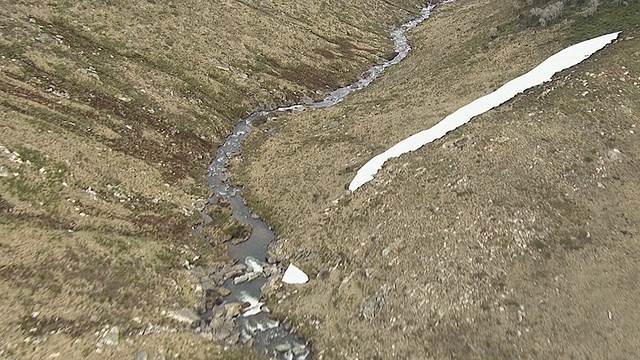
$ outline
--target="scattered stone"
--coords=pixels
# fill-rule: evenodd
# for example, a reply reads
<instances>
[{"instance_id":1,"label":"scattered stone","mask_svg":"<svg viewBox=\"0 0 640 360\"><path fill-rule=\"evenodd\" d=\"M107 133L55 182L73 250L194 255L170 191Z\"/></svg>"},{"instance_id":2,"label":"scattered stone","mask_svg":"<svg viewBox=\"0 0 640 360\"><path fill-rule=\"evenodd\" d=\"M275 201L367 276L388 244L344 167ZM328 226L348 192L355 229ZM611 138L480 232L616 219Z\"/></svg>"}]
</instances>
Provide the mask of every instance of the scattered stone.
<instances>
[{"instance_id":1,"label":"scattered stone","mask_svg":"<svg viewBox=\"0 0 640 360\"><path fill-rule=\"evenodd\" d=\"M377 291L372 295L363 300L359 308L359 312L361 317L368 321L370 321L377 316L382 309L386 301L387 290L383 288Z\"/></svg>"},{"instance_id":2,"label":"scattered stone","mask_svg":"<svg viewBox=\"0 0 640 360\"><path fill-rule=\"evenodd\" d=\"M287 98L285 93L281 91L277 91L274 93L274 97L280 100L285 101L286 101L286 97Z\"/></svg>"},{"instance_id":3,"label":"scattered stone","mask_svg":"<svg viewBox=\"0 0 640 360\"><path fill-rule=\"evenodd\" d=\"M262 298L269 298L279 291L283 286L281 281L278 277L274 277L269 279L266 283L262 285L261 290L260 288Z\"/></svg>"},{"instance_id":4,"label":"scattered stone","mask_svg":"<svg viewBox=\"0 0 640 360\"><path fill-rule=\"evenodd\" d=\"M44 33L38 33L40 34L36 35L35 40L40 42L42 43L46 43L50 38L50 36L48 34Z\"/></svg>"},{"instance_id":5,"label":"scattered stone","mask_svg":"<svg viewBox=\"0 0 640 360\"><path fill-rule=\"evenodd\" d=\"M212 320L210 327L212 338L215 341L223 341L228 338L233 334L234 330L234 326L232 322L228 322L222 318L217 318Z\"/></svg>"},{"instance_id":6,"label":"scattered stone","mask_svg":"<svg viewBox=\"0 0 640 360\"><path fill-rule=\"evenodd\" d=\"M104 345L111 346L117 345L119 341L119 329L117 326L113 326L107 331L106 331L101 340L101 341Z\"/></svg>"},{"instance_id":7,"label":"scattered stone","mask_svg":"<svg viewBox=\"0 0 640 360\"><path fill-rule=\"evenodd\" d=\"M212 318L219 318L223 317L226 313L226 305L229 305L227 304L223 305L221 305L215 306L212 310Z\"/></svg>"},{"instance_id":8,"label":"scattered stone","mask_svg":"<svg viewBox=\"0 0 640 360\"><path fill-rule=\"evenodd\" d=\"M315 101L312 98L305 94L301 97L301 102L304 104L308 105L313 103Z\"/></svg>"},{"instance_id":9,"label":"scattered stone","mask_svg":"<svg viewBox=\"0 0 640 360\"><path fill-rule=\"evenodd\" d=\"M219 290L220 295L223 297L227 296L231 294L231 291L228 289L224 287L220 287Z\"/></svg>"},{"instance_id":10,"label":"scattered stone","mask_svg":"<svg viewBox=\"0 0 640 360\"><path fill-rule=\"evenodd\" d=\"M3 166L0 166L0 177L9 177L9 172L7 168Z\"/></svg>"},{"instance_id":11,"label":"scattered stone","mask_svg":"<svg viewBox=\"0 0 640 360\"><path fill-rule=\"evenodd\" d=\"M196 322L200 320L200 317L191 310L187 308L183 308L183 309L168 311L167 316L179 322L187 324L191 326Z\"/></svg>"},{"instance_id":12,"label":"scattered stone","mask_svg":"<svg viewBox=\"0 0 640 360\"><path fill-rule=\"evenodd\" d=\"M265 277L269 277L272 276L279 274L279 269L274 265L271 266L267 266L263 267L262 271Z\"/></svg>"},{"instance_id":13,"label":"scattered stone","mask_svg":"<svg viewBox=\"0 0 640 360\"><path fill-rule=\"evenodd\" d=\"M230 320L239 315L240 315L242 308L242 304L238 303L229 303L224 305L225 311L225 319Z\"/></svg>"},{"instance_id":14,"label":"scattered stone","mask_svg":"<svg viewBox=\"0 0 640 360\"><path fill-rule=\"evenodd\" d=\"M135 360L146 360L148 359L148 355L146 351L141 350L137 352L136 353L133 358Z\"/></svg>"},{"instance_id":15,"label":"scattered stone","mask_svg":"<svg viewBox=\"0 0 640 360\"><path fill-rule=\"evenodd\" d=\"M275 253L269 250L268 250L266 254L266 257L267 263L272 264L274 264L278 262L278 258L275 254Z\"/></svg>"},{"instance_id":16,"label":"scattered stone","mask_svg":"<svg viewBox=\"0 0 640 360\"><path fill-rule=\"evenodd\" d=\"M206 276L200 278L200 285L202 289L202 291L208 291L217 290L217 285L213 280Z\"/></svg>"},{"instance_id":17,"label":"scattered stone","mask_svg":"<svg viewBox=\"0 0 640 360\"><path fill-rule=\"evenodd\" d=\"M224 281L225 281L230 278L235 277L242 274L243 272L242 270L236 269L231 269L233 270L228 270L228 271L224 273L223 280Z\"/></svg>"},{"instance_id":18,"label":"scattered stone","mask_svg":"<svg viewBox=\"0 0 640 360\"><path fill-rule=\"evenodd\" d=\"M468 136L460 136L462 137L445 142L442 147L445 148L452 148L463 149L469 139Z\"/></svg>"},{"instance_id":19,"label":"scattered stone","mask_svg":"<svg viewBox=\"0 0 640 360\"><path fill-rule=\"evenodd\" d=\"M610 161L617 161L621 160L622 156L622 152L620 150L613 148L615 149L610 150L607 155Z\"/></svg>"},{"instance_id":20,"label":"scattered stone","mask_svg":"<svg viewBox=\"0 0 640 360\"><path fill-rule=\"evenodd\" d=\"M305 345L299 344L297 344L293 346L292 351L293 355L296 356L300 356L306 353L307 351L307 349Z\"/></svg>"}]
</instances>

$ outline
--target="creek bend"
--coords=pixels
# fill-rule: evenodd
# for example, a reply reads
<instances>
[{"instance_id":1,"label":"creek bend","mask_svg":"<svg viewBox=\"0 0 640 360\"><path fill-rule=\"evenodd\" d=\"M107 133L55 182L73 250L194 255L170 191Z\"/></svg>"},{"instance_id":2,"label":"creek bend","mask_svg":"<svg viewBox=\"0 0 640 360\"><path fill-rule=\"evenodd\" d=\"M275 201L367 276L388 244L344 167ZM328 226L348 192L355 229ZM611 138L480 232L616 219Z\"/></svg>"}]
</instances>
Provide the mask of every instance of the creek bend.
<instances>
[{"instance_id":1,"label":"creek bend","mask_svg":"<svg viewBox=\"0 0 640 360\"><path fill-rule=\"evenodd\" d=\"M260 353L272 358L301 360L310 358L311 353L309 343L292 332L283 324L262 310L259 300L262 286L267 280L263 271L268 265L266 261L268 245L277 238L267 223L253 214L247 206L243 198L241 189L228 183L226 167L231 158L240 154L243 142L251 131L252 120L275 113L328 108L341 102L348 94L364 88L374 81L385 69L400 62L407 56L411 49L405 34L430 16L435 5L430 4L422 8L419 16L390 31L396 54L393 59L372 66L360 75L358 80L347 86L335 90L326 95L322 100L308 104L298 104L254 112L235 125L231 133L217 150L216 155L209 166L206 178L212 194L209 203L223 201L229 203L234 218L251 227L251 234L248 240L239 244L228 246L230 256L246 267L246 272L241 276L254 275L249 277L249 281L239 282L233 278L226 279L223 286L232 292L223 299L225 303L237 302L249 304L235 320L235 325L239 329L241 341L251 340L255 349ZM202 314L201 321L207 321L207 316ZM207 222L206 216L203 212L203 223Z\"/></svg>"}]
</instances>

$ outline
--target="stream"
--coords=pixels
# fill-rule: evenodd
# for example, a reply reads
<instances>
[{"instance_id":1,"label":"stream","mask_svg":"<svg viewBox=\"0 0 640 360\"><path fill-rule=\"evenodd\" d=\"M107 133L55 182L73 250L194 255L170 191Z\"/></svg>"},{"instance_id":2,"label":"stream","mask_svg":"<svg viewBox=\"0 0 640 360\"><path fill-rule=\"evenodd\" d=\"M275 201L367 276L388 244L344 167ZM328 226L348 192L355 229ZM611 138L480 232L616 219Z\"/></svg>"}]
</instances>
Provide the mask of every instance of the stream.
<instances>
[{"instance_id":1,"label":"stream","mask_svg":"<svg viewBox=\"0 0 640 360\"><path fill-rule=\"evenodd\" d=\"M213 195L209 202L214 203L219 200L229 202L234 218L251 227L251 234L248 240L236 245L229 245L230 256L256 273L261 273L266 263L267 246L277 237L267 223L254 215L248 208L243 199L241 189L229 184L226 166L231 158L240 154L243 141L250 133L253 120L273 113L310 109L328 108L340 102L350 93L362 89L370 84L387 68L398 63L406 57L411 48L404 33L412 29L429 17L435 5L428 5L423 8L418 17L405 23L390 32L397 55L393 59L371 67L360 75L359 79L350 85L337 89L325 96L322 100L309 104L299 104L268 110L256 111L235 125L232 132L218 149L215 157L210 164L206 178ZM311 353L308 342L298 337L283 325L261 309L262 304L258 302L261 286L268 280L263 276L259 276L252 280L236 284L234 279L228 279L223 285L232 292L224 298L225 303L237 302L250 304L236 320L236 325L240 330L242 341L252 339L254 348L260 353L272 358L283 359L308 359Z\"/></svg>"}]
</instances>

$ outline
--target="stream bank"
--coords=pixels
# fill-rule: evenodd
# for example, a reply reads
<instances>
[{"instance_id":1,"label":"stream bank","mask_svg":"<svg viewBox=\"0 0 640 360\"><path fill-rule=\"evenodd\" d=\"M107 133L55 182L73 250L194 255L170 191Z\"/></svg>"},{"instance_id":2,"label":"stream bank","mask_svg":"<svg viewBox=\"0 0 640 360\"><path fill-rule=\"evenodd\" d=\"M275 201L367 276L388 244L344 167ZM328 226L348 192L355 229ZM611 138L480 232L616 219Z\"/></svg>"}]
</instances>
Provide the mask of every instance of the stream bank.
<instances>
[{"instance_id":1,"label":"stream bank","mask_svg":"<svg viewBox=\"0 0 640 360\"><path fill-rule=\"evenodd\" d=\"M215 285L228 289L221 304L205 300L199 307L198 319L191 323L198 331L209 335L213 339L231 344L238 342L249 343L261 354L280 359L308 359L311 352L309 343L292 332L290 325L277 320L270 316L262 301L272 289L281 286L281 276L285 262L268 252L268 246L276 239L276 235L267 223L253 214L244 201L241 188L230 184L226 168L230 160L241 153L242 143L251 131L254 120L276 113L322 109L336 105L352 92L360 90L372 83L385 69L402 61L412 51L405 34L429 17L435 5L429 4L422 9L419 16L390 31L396 54L392 59L370 67L352 84L333 91L319 101L299 104L254 112L235 125L231 133L219 148L209 167L206 178L212 193L209 203L214 204L221 202L231 207L234 218L251 227L251 233L247 241L228 245L229 254L238 264L221 269L191 269L201 281L202 290L207 294L216 295ZM193 231L199 232L211 219L202 211L202 224ZM235 332L230 324L235 322Z\"/></svg>"}]
</instances>

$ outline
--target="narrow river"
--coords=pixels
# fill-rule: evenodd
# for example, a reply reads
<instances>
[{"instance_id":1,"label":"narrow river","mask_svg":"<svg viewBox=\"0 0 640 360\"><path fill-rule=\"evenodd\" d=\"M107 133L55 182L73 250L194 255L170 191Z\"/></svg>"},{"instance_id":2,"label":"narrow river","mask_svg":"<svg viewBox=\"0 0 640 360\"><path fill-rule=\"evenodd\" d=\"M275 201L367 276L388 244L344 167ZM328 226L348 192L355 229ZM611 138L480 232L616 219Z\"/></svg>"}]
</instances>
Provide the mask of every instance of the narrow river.
<instances>
[{"instance_id":1,"label":"narrow river","mask_svg":"<svg viewBox=\"0 0 640 360\"><path fill-rule=\"evenodd\" d=\"M435 5L428 5L422 9L419 16L395 29L390 32L395 47L396 55L393 59L371 67L360 76L354 83L331 92L323 100L308 104L300 104L262 111L256 111L238 123L222 145L218 148L216 156L209 166L207 180L213 195L209 202L214 203L220 198L230 204L234 217L241 222L250 225L252 229L250 239L237 245L229 245L230 256L258 272L265 263L267 246L277 238L270 227L262 220L253 215L244 202L241 189L229 184L226 166L231 158L241 153L242 143L251 130L251 124L254 119L274 113L281 112L328 108L340 102L350 93L362 89L367 86L387 68L398 63L405 58L411 49L405 34L429 17ZM266 281L266 277L260 276L250 281L235 285L233 279L226 280L225 285L232 293L225 298L225 302L247 302L251 304L236 321L244 340L253 338L253 345L257 351L269 357L281 359L306 359L310 357L309 343L287 330L282 323L270 317L268 313L261 311L261 305L258 301L261 287Z\"/></svg>"}]
</instances>

